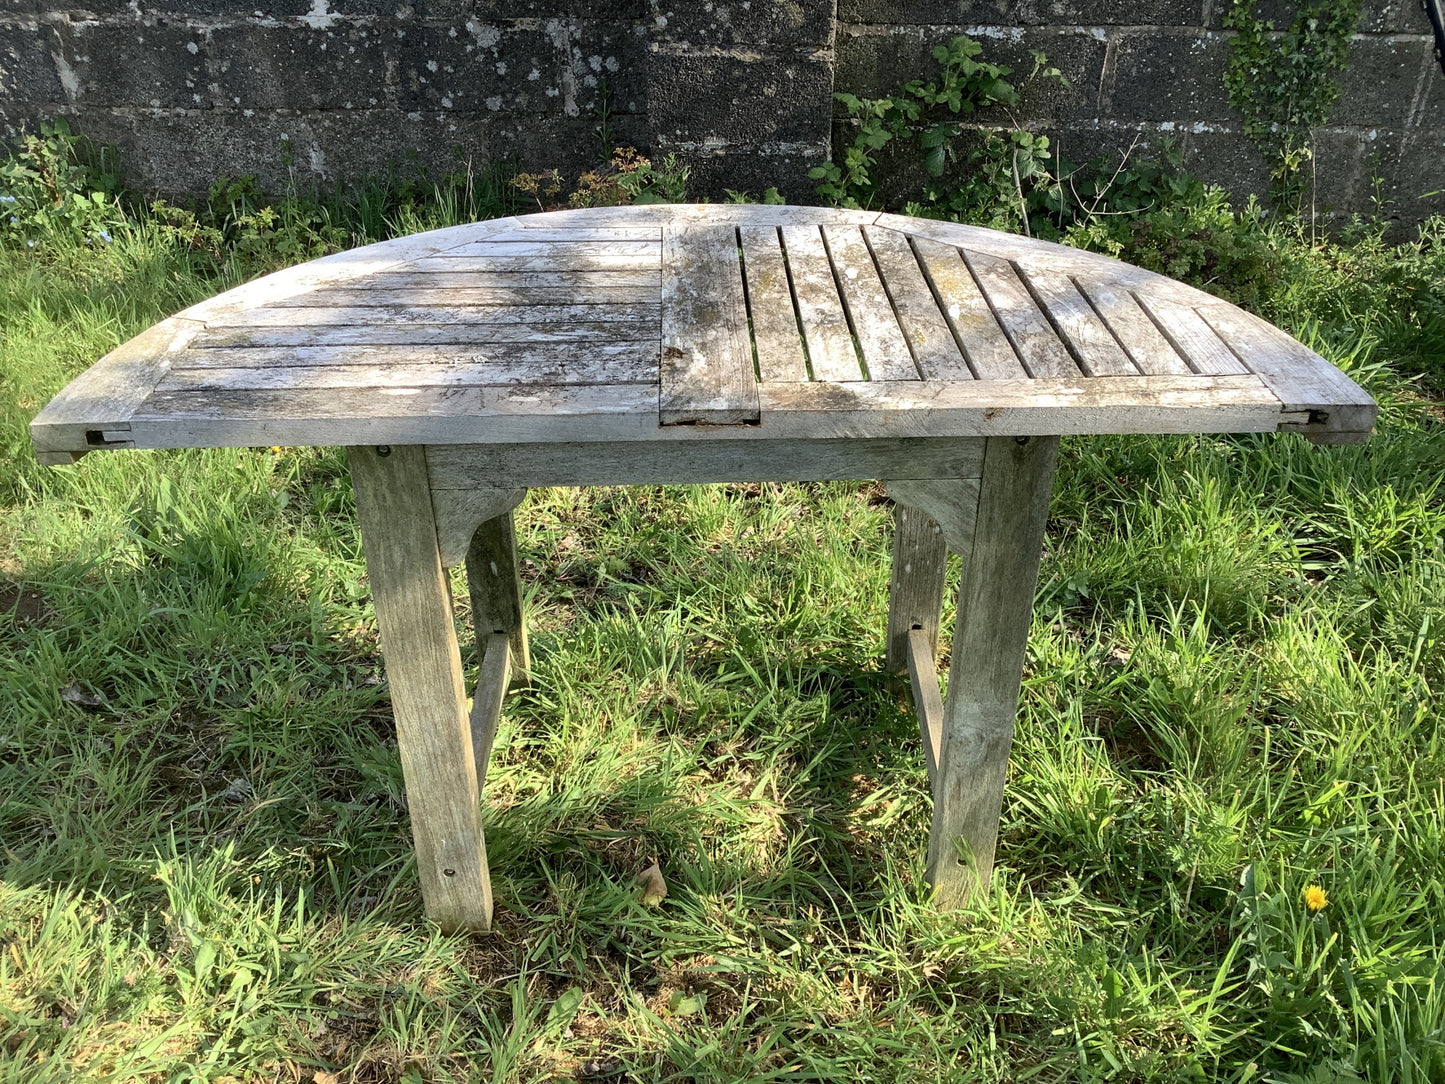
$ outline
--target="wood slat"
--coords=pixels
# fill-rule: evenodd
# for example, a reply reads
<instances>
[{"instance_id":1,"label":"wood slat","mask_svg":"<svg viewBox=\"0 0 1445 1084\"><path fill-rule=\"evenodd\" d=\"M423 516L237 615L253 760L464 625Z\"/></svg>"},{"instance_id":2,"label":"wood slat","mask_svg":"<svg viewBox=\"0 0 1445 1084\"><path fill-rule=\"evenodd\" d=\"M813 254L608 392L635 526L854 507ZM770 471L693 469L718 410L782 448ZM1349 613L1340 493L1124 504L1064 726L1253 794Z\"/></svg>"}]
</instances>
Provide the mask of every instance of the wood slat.
<instances>
[{"instance_id":1,"label":"wood slat","mask_svg":"<svg viewBox=\"0 0 1445 1084\"><path fill-rule=\"evenodd\" d=\"M1135 376L1140 371L1121 347L1110 330L1066 274L1025 268L1026 283L1083 370L1090 377Z\"/></svg>"},{"instance_id":2,"label":"wood slat","mask_svg":"<svg viewBox=\"0 0 1445 1084\"><path fill-rule=\"evenodd\" d=\"M865 377L847 323L847 319L819 229L814 226L784 226L781 231L791 281L807 348L811 373L816 381L862 381Z\"/></svg>"},{"instance_id":3,"label":"wood slat","mask_svg":"<svg viewBox=\"0 0 1445 1084\"><path fill-rule=\"evenodd\" d=\"M326 288L274 303L273 308L348 307L373 307L394 310L462 305L474 306L607 304L616 305L658 303L661 292L660 285L637 286L585 285L565 287L474 287L450 288L419 285L382 291L367 287L345 288Z\"/></svg>"},{"instance_id":4,"label":"wood slat","mask_svg":"<svg viewBox=\"0 0 1445 1084\"><path fill-rule=\"evenodd\" d=\"M507 359L489 358L378 362L373 364L275 365L236 368L211 365L173 370L156 387L158 392L213 390L332 388L364 391L369 389L492 386L512 384L584 385L655 384L657 372L657 346L653 343L644 351L581 358L525 356Z\"/></svg>"},{"instance_id":5,"label":"wood slat","mask_svg":"<svg viewBox=\"0 0 1445 1084\"><path fill-rule=\"evenodd\" d=\"M656 380L657 340L590 343L505 343L484 347L427 348L421 352L407 346L378 346L360 350L343 346L308 346L279 349L222 348L180 351L174 357L173 371L225 368L231 370L351 366L382 368L400 364L412 367L470 365L521 368L528 366L544 368L568 365L581 367L594 360L604 363L620 361L643 368L653 366L650 379Z\"/></svg>"},{"instance_id":6,"label":"wood slat","mask_svg":"<svg viewBox=\"0 0 1445 1084\"><path fill-rule=\"evenodd\" d=\"M662 425L702 422L721 425L758 421L758 404L751 346L747 335L746 308L736 230L730 225L665 230L663 243L666 284L663 295L660 412Z\"/></svg>"},{"instance_id":7,"label":"wood slat","mask_svg":"<svg viewBox=\"0 0 1445 1084\"><path fill-rule=\"evenodd\" d=\"M1187 361L1194 371L1204 375L1228 375L1249 372L1246 368L1210 326L1192 309L1149 294L1139 293L1135 298L1151 316L1174 347Z\"/></svg>"},{"instance_id":8,"label":"wood slat","mask_svg":"<svg viewBox=\"0 0 1445 1084\"><path fill-rule=\"evenodd\" d=\"M533 240L496 243L489 237L451 247L445 253L446 258L475 257L513 258L530 257L547 257L554 268L585 269L587 260L602 257L633 257L643 260L661 261L660 241L656 239L615 241L543 241ZM423 260L430 260L438 254L429 254Z\"/></svg>"},{"instance_id":9,"label":"wood slat","mask_svg":"<svg viewBox=\"0 0 1445 1084\"><path fill-rule=\"evenodd\" d=\"M744 226L739 229L748 295L749 310L760 379L775 382L806 382L808 378L807 362L777 228L761 226Z\"/></svg>"},{"instance_id":10,"label":"wood slat","mask_svg":"<svg viewBox=\"0 0 1445 1084\"><path fill-rule=\"evenodd\" d=\"M762 424L777 435L823 436L1020 435L1095 433L1254 432L1275 430L1282 419L1278 399L1254 376L1176 377L1164 376L1095 381L1080 375L1073 379L1043 378L1005 381L931 382L908 381L837 384L761 384Z\"/></svg>"},{"instance_id":11,"label":"wood slat","mask_svg":"<svg viewBox=\"0 0 1445 1084\"><path fill-rule=\"evenodd\" d=\"M420 272L487 273L661 271L660 244L650 251L607 254L570 253L565 250L540 254L526 254L528 250L517 246L498 245L485 249L483 255L459 256L444 254L418 260L405 266Z\"/></svg>"},{"instance_id":12,"label":"wood slat","mask_svg":"<svg viewBox=\"0 0 1445 1084\"><path fill-rule=\"evenodd\" d=\"M974 374L981 380L1021 379L1028 375L1013 346L993 315L971 272L956 248L928 238L916 238L913 243L931 287Z\"/></svg>"},{"instance_id":13,"label":"wood slat","mask_svg":"<svg viewBox=\"0 0 1445 1084\"><path fill-rule=\"evenodd\" d=\"M1308 434L1368 434L1374 425L1378 408L1371 397L1336 367L1297 340L1257 316L1221 302L1196 311L1237 352L1250 370L1260 376L1289 412L1311 412L1317 416L1290 426Z\"/></svg>"},{"instance_id":14,"label":"wood slat","mask_svg":"<svg viewBox=\"0 0 1445 1084\"><path fill-rule=\"evenodd\" d=\"M1033 377L1069 377L1080 375L1079 367L1008 261L988 254L963 250L963 254L994 314Z\"/></svg>"},{"instance_id":15,"label":"wood slat","mask_svg":"<svg viewBox=\"0 0 1445 1084\"><path fill-rule=\"evenodd\" d=\"M1141 307L1130 292L1106 280L1089 276L1077 276L1075 285L1084 293L1124 347L1140 371L1148 375L1186 375L1192 372L1188 365Z\"/></svg>"},{"instance_id":16,"label":"wood slat","mask_svg":"<svg viewBox=\"0 0 1445 1084\"><path fill-rule=\"evenodd\" d=\"M829 226L823 228L824 238L864 361L870 379L887 380L919 379L919 373L887 293L859 226Z\"/></svg>"},{"instance_id":17,"label":"wood slat","mask_svg":"<svg viewBox=\"0 0 1445 1084\"><path fill-rule=\"evenodd\" d=\"M232 314L210 324L211 328L282 327L342 325L410 325L440 323L477 325L582 322L636 322L651 325L660 323L662 305L658 302L618 305L600 304L526 305L424 305L382 307L366 306L283 308L265 307Z\"/></svg>"},{"instance_id":18,"label":"wood slat","mask_svg":"<svg viewBox=\"0 0 1445 1084\"><path fill-rule=\"evenodd\" d=\"M569 243L590 242L646 241L661 242L661 225L645 225L598 227L532 227L526 216L515 219L516 227L493 234L487 239L494 243L511 243L520 242L531 243L551 241Z\"/></svg>"},{"instance_id":19,"label":"wood slat","mask_svg":"<svg viewBox=\"0 0 1445 1084\"><path fill-rule=\"evenodd\" d=\"M431 323L417 324L338 324L243 328L223 327L201 331L187 346L192 351L209 349L332 346L379 346L388 345L421 347L572 342L600 343L660 338L660 320L655 323L617 321L553 322L492 324Z\"/></svg>"},{"instance_id":20,"label":"wood slat","mask_svg":"<svg viewBox=\"0 0 1445 1084\"><path fill-rule=\"evenodd\" d=\"M366 281L367 288L382 293L400 289L541 288L597 287L661 288L661 273L659 268L640 269L567 271L563 270L531 271L465 271L409 269L379 273Z\"/></svg>"},{"instance_id":21,"label":"wood slat","mask_svg":"<svg viewBox=\"0 0 1445 1084\"><path fill-rule=\"evenodd\" d=\"M971 379L973 375L943 314L906 236L893 230L864 226L864 232L897 316L924 379L935 380Z\"/></svg>"}]
</instances>

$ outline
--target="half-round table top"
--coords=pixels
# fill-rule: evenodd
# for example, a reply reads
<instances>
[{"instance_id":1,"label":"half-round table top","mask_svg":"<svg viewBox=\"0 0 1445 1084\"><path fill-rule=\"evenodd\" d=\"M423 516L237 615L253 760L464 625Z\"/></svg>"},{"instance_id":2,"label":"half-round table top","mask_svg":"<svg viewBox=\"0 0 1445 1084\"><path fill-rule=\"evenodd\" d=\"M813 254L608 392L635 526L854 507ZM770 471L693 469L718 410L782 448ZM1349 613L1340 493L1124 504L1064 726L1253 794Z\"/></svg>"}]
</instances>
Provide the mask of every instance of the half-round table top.
<instances>
[{"instance_id":1,"label":"half-round table top","mask_svg":"<svg viewBox=\"0 0 1445 1084\"><path fill-rule=\"evenodd\" d=\"M1290 429L1327 443L1363 441L1376 416L1372 399L1331 364L1277 328L1219 298L1101 255L977 227L870 212L759 205L652 205L529 214L434 231L346 251L255 280L185 310L116 349L66 387L31 424L37 453L47 462L66 462L97 448L883 437L1144 432L1261 432Z\"/></svg>"}]
</instances>

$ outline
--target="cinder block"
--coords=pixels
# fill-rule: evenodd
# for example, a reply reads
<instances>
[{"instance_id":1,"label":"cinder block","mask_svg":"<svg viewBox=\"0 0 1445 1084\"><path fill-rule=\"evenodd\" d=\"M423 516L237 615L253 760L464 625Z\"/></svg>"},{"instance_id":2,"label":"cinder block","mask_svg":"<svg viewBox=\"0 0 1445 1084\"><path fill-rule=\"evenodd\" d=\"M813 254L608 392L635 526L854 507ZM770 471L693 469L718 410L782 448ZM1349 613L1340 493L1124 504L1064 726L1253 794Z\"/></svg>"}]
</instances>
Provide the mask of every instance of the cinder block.
<instances>
[{"instance_id":1,"label":"cinder block","mask_svg":"<svg viewBox=\"0 0 1445 1084\"><path fill-rule=\"evenodd\" d=\"M75 23L60 31L60 79L71 84L70 98L88 105L129 106L147 108L182 108L199 105L198 96L204 96L207 83L207 42L204 33L178 24L130 25Z\"/></svg>"},{"instance_id":2,"label":"cinder block","mask_svg":"<svg viewBox=\"0 0 1445 1084\"><path fill-rule=\"evenodd\" d=\"M1394 133L1395 139L1391 145L1396 149L1394 168L1385 187L1385 194L1394 202L1391 211L1405 224L1415 224L1431 214L1445 214L1445 126ZM1389 137L1381 132L1381 143Z\"/></svg>"},{"instance_id":3,"label":"cinder block","mask_svg":"<svg viewBox=\"0 0 1445 1084\"><path fill-rule=\"evenodd\" d=\"M18 27L0 27L0 101L58 102L67 99L51 52L52 36L47 30Z\"/></svg>"},{"instance_id":4,"label":"cinder block","mask_svg":"<svg viewBox=\"0 0 1445 1084\"><path fill-rule=\"evenodd\" d=\"M278 27L244 26L213 30L210 48L212 60L204 87L203 100L230 108L253 109L365 109L385 105L386 63L381 43L384 31L365 25L347 24L321 30L288 26Z\"/></svg>"},{"instance_id":5,"label":"cinder block","mask_svg":"<svg viewBox=\"0 0 1445 1084\"><path fill-rule=\"evenodd\" d=\"M1369 127L1401 128L1405 126L1430 49L1424 42L1376 37L1359 37L1352 42L1347 67L1337 76L1340 95L1327 122L1332 125L1359 125Z\"/></svg>"},{"instance_id":6,"label":"cinder block","mask_svg":"<svg viewBox=\"0 0 1445 1084\"><path fill-rule=\"evenodd\" d=\"M1096 115L1106 47L1105 41L1089 32L1065 28L1038 28L1016 29L990 28L998 32L975 38L985 47L980 59L1013 69L1009 79L1021 90L1022 100L1014 114L1020 118L1062 119ZM931 53L935 47L945 44L962 31L956 27L893 27L886 34L843 32L838 36L835 89L865 97L878 97L896 93L905 83L917 79L935 80L941 67ZM1034 67L1033 50L1045 53L1051 66L1059 68L1069 82L1064 85L1054 79L1029 79ZM999 122L1007 123L1007 117L999 114Z\"/></svg>"},{"instance_id":7,"label":"cinder block","mask_svg":"<svg viewBox=\"0 0 1445 1084\"><path fill-rule=\"evenodd\" d=\"M710 151L692 151L679 155L690 167L688 190L689 198L725 199L728 190L744 192L758 200L769 186L778 188L780 194L787 202L808 204L817 203L816 182L807 177L808 171L825 161L826 147L822 144L806 147L759 144L732 144Z\"/></svg>"},{"instance_id":8,"label":"cinder block","mask_svg":"<svg viewBox=\"0 0 1445 1084\"><path fill-rule=\"evenodd\" d=\"M650 60L648 99L653 131L659 144L708 143L826 142L830 126L832 70L827 60L807 50L796 52L772 52L750 59L727 55L653 53Z\"/></svg>"},{"instance_id":9,"label":"cinder block","mask_svg":"<svg viewBox=\"0 0 1445 1084\"><path fill-rule=\"evenodd\" d=\"M791 45L825 46L832 40L833 0L779 0L770 4L746 0L716 0L706 4L691 0L650 0L649 31L655 41L696 46L750 44L774 46Z\"/></svg>"},{"instance_id":10,"label":"cinder block","mask_svg":"<svg viewBox=\"0 0 1445 1084\"><path fill-rule=\"evenodd\" d=\"M1111 71L1105 74L1105 99L1107 112L1115 117L1146 120L1203 121L1223 121L1235 119L1222 81L1229 49L1225 36L1193 29L1123 32L1116 38Z\"/></svg>"},{"instance_id":11,"label":"cinder block","mask_svg":"<svg viewBox=\"0 0 1445 1084\"><path fill-rule=\"evenodd\" d=\"M544 29L517 29L508 24L484 26L472 21L465 28L420 26L395 27L388 32L386 51L396 71L398 105L405 110L443 109L536 112L565 111L570 81L564 53Z\"/></svg>"},{"instance_id":12,"label":"cinder block","mask_svg":"<svg viewBox=\"0 0 1445 1084\"><path fill-rule=\"evenodd\" d=\"M1270 171L1256 145L1239 130L1189 132L1181 134L1185 168L1207 182L1221 186L1232 194L1236 205L1242 205L1249 195L1266 198L1270 185Z\"/></svg>"},{"instance_id":13,"label":"cinder block","mask_svg":"<svg viewBox=\"0 0 1445 1084\"><path fill-rule=\"evenodd\" d=\"M649 0L470 0L471 15L480 22L529 18L580 18L607 21L641 22L649 17Z\"/></svg>"},{"instance_id":14,"label":"cinder block","mask_svg":"<svg viewBox=\"0 0 1445 1084\"><path fill-rule=\"evenodd\" d=\"M1417 0L1366 0L1361 6L1359 19L1354 29L1355 33L1429 34L1430 30L1428 19ZM1260 18L1273 24L1277 30L1284 31L1292 25L1298 13L1298 4L1291 0L1257 0L1255 10ZM1219 28L1232 6L1229 2L1216 2L1210 5L1210 28Z\"/></svg>"},{"instance_id":15,"label":"cinder block","mask_svg":"<svg viewBox=\"0 0 1445 1084\"><path fill-rule=\"evenodd\" d=\"M1085 26L1200 26L1203 18L1203 0L1136 0L1127 4L1114 0L957 0L838 0L838 18L841 23L863 23L912 25Z\"/></svg>"},{"instance_id":16,"label":"cinder block","mask_svg":"<svg viewBox=\"0 0 1445 1084\"><path fill-rule=\"evenodd\" d=\"M1445 128L1445 73L1431 58L1426 77L1426 85L1421 96L1421 107L1413 122L1416 127L1431 129ZM1445 174L1445 158L1434 163L1441 172Z\"/></svg>"}]
</instances>

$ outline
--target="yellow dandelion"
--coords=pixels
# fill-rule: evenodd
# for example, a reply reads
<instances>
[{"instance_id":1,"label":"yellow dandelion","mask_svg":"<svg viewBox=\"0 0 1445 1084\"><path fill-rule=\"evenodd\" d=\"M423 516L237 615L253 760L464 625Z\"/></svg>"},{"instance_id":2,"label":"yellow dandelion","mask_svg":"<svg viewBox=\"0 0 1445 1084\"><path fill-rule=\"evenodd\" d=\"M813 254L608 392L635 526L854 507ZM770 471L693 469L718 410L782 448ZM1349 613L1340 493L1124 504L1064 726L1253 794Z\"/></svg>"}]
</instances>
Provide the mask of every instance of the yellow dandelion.
<instances>
[{"instance_id":1,"label":"yellow dandelion","mask_svg":"<svg viewBox=\"0 0 1445 1084\"><path fill-rule=\"evenodd\" d=\"M1307 909L1312 913L1316 913L1322 910L1329 902L1325 891L1320 885L1310 885L1303 891L1303 901Z\"/></svg>"}]
</instances>

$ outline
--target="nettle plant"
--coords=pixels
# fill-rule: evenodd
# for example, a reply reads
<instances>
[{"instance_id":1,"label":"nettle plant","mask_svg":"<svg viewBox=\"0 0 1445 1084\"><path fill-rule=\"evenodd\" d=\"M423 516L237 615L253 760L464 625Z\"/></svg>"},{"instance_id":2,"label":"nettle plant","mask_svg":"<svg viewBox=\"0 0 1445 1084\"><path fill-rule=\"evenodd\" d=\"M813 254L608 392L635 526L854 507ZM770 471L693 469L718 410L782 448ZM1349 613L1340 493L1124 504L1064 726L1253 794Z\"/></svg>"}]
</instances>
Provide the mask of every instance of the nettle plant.
<instances>
[{"instance_id":1,"label":"nettle plant","mask_svg":"<svg viewBox=\"0 0 1445 1084\"><path fill-rule=\"evenodd\" d=\"M1047 137L1024 130L1008 111L1020 103L1019 88L1008 79L1014 69L980 60L982 45L965 35L932 50L942 69L935 81L909 81L894 95L871 99L844 93L834 95L856 125L854 139L840 159L810 170L820 196L834 204L847 207L876 206L882 198L877 179L880 151L892 143L895 151L920 153L927 179L920 199L909 212L943 216L1031 232L1031 219L1040 213L1055 214L1064 206L1064 185L1049 168L1050 146ZM1040 79L1068 82L1040 51L1032 53L1036 65L1025 83ZM974 115L993 109L1001 110L1010 123L1002 126L980 122Z\"/></svg>"}]
</instances>

